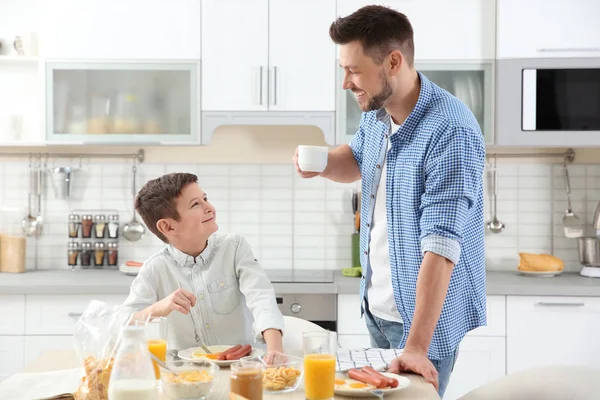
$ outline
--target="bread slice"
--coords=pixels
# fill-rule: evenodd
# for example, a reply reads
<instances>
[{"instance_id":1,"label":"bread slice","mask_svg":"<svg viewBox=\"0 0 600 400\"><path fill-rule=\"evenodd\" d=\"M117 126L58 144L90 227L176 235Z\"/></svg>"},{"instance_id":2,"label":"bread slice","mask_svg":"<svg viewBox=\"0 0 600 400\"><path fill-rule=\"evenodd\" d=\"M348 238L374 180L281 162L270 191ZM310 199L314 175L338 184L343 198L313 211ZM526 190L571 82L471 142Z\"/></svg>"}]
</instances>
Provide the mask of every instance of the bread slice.
<instances>
[{"instance_id":1,"label":"bread slice","mask_svg":"<svg viewBox=\"0 0 600 400\"><path fill-rule=\"evenodd\" d=\"M561 259L556 257L549 254L537 254L520 252L519 254L520 258L520 262L518 266L518 270L523 271L547 272L554 271L563 271L564 267L564 263Z\"/></svg>"}]
</instances>

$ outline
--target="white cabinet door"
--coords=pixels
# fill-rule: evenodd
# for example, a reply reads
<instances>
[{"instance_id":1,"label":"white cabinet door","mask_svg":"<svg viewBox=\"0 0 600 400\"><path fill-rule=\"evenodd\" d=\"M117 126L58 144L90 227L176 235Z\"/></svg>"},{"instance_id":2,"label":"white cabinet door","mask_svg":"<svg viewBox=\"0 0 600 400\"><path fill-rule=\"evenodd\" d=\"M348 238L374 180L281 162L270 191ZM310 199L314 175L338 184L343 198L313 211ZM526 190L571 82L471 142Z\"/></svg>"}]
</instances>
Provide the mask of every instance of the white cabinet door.
<instances>
[{"instance_id":1,"label":"white cabinet door","mask_svg":"<svg viewBox=\"0 0 600 400\"><path fill-rule=\"evenodd\" d=\"M268 106L268 50L269 4L268 0L202 0L202 72L203 76L202 89L202 109L208 111L255 111L266 110Z\"/></svg>"},{"instance_id":2,"label":"white cabinet door","mask_svg":"<svg viewBox=\"0 0 600 400\"><path fill-rule=\"evenodd\" d=\"M414 32L415 50L415 57L416 61L425 60L482 60L495 58L495 2L487 0L394 0L386 1L378 0L370 2L359 0L338 0L338 15L345 16L368 4L384 4L406 15L411 23Z\"/></svg>"},{"instance_id":3,"label":"white cabinet door","mask_svg":"<svg viewBox=\"0 0 600 400\"><path fill-rule=\"evenodd\" d=\"M339 335L347 334L354 335L369 335L365 320L360 314L360 296L357 294L338 294L337 316L338 320L337 331Z\"/></svg>"},{"instance_id":4,"label":"white cabinet door","mask_svg":"<svg viewBox=\"0 0 600 400\"><path fill-rule=\"evenodd\" d=\"M600 298L578 297L530 297L508 296L507 301L507 374L527 369L532 367L556 364L567 365L579 365L600 368L600 347L595 345L600 329Z\"/></svg>"},{"instance_id":5,"label":"white cabinet door","mask_svg":"<svg viewBox=\"0 0 600 400\"><path fill-rule=\"evenodd\" d=\"M336 0L269 0L269 74L270 80L269 109L280 111L335 111L335 78L336 70L335 45L328 35L329 27L336 17ZM310 29L307 29L306 21L310 21Z\"/></svg>"},{"instance_id":6,"label":"white cabinet door","mask_svg":"<svg viewBox=\"0 0 600 400\"><path fill-rule=\"evenodd\" d=\"M41 18L42 42L42 50L45 56L51 58L134 59L200 59L201 51L200 45L201 5L200 0L179 0L171 2L160 0L130 0L119 2L65 0L43 1L43 13Z\"/></svg>"},{"instance_id":7,"label":"white cabinet door","mask_svg":"<svg viewBox=\"0 0 600 400\"><path fill-rule=\"evenodd\" d=\"M562 0L497 0L497 58L542 58L565 57L600 57L600 26L597 22L600 14L600 2L587 0L574 0L570 2Z\"/></svg>"},{"instance_id":8,"label":"white cabinet door","mask_svg":"<svg viewBox=\"0 0 600 400\"><path fill-rule=\"evenodd\" d=\"M111 306L122 304L127 296L113 295L27 295L26 300L26 335L69 335L73 334L75 326L81 315L88 306L92 299L102 301Z\"/></svg>"},{"instance_id":9,"label":"white cabinet door","mask_svg":"<svg viewBox=\"0 0 600 400\"><path fill-rule=\"evenodd\" d=\"M458 357L443 400L454 400L459 398L470 391L495 379L499 378L505 375L505 339L497 337L465 337L461 342Z\"/></svg>"},{"instance_id":10,"label":"white cabinet door","mask_svg":"<svg viewBox=\"0 0 600 400\"><path fill-rule=\"evenodd\" d=\"M20 371L24 368L24 343L23 336L0 336L0 382L4 379Z\"/></svg>"},{"instance_id":11,"label":"white cabinet door","mask_svg":"<svg viewBox=\"0 0 600 400\"><path fill-rule=\"evenodd\" d=\"M60 336L26 336L24 340L25 345L24 350L24 365L27 366L37 358L44 352L52 350L74 350L74 341L72 335L62 335Z\"/></svg>"},{"instance_id":12,"label":"white cabinet door","mask_svg":"<svg viewBox=\"0 0 600 400\"><path fill-rule=\"evenodd\" d=\"M340 348L347 349L353 349L370 348L371 346L370 339L370 335L358 335L338 334L338 344Z\"/></svg>"},{"instance_id":13,"label":"white cabinet door","mask_svg":"<svg viewBox=\"0 0 600 400\"><path fill-rule=\"evenodd\" d=\"M0 335L21 335L25 333L25 295L0 295L0 314L3 318L0 318Z\"/></svg>"},{"instance_id":14,"label":"white cabinet door","mask_svg":"<svg viewBox=\"0 0 600 400\"><path fill-rule=\"evenodd\" d=\"M466 334L469 336L485 336L506 337L506 309L505 305L506 301L506 296L487 296L486 300L487 320L487 325L476 329Z\"/></svg>"}]
</instances>

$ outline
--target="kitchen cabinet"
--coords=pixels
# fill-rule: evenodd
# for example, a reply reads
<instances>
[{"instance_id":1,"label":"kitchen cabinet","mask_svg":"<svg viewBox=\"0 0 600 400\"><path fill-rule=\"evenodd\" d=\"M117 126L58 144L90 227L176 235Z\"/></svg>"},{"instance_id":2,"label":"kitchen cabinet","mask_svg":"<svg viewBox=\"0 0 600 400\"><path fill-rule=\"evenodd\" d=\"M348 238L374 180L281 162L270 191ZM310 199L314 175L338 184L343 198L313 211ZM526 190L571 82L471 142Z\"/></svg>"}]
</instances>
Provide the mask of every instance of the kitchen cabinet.
<instances>
[{"instance_id":1,"label":"kitchen cabinet","mask_svg":"<svg viewBox=\"0 0 600 400\"><path fill-rule=\"evenodd\" d=\"M338 318L337 325L337 329L338 335L342 335L346 334L351 335L369 335L369 334L364 317L361 317L361 305L360 296L357 294L338 294L337 314Z\"/></svg>"},{"instance_id":2,"label":"kitchen cabinet","mask_svg":"<svg viewBox=\"0 0 600 400\"><path fill-rule=\"evenodd\" d=\"M563 365L578 365L598 368L600 364L600 348L595 345L597 338L597 333L600 329L600 298L578 297L517 296L509 296L507 300L507 374L538 366L558 364Z\"/></svg>"},{"instance_id":3,"label":"kitchen cabinet","mask_svg":"<svg viewBox=\"0 0 600 400\"><path fill-rule=\"evenodd\" d=\"M493 60L495 56L495 2L488 0L389 0L385 1L381 0L370 1L360 0L338 0L337 15L344 16L350 14L363 6L371 4L378 4L385 5L405 14L411 23L414 32L415 52L415 60Z\"/></svg>"},{"instance_id":4,"label":"kitchen cabinet","mask_svg":"<svg viewBox=\"0 0 600 400\"><path fill-rule=\"evenodd\" d=\"M25 295L0 295L0 314L2 317L0 320L0 335L21 335L25 333Z\"/></svg>"},{"instance_id":5,"label":"kitchen cabinet","mask_svg":"<svg viewBox=\"0 0 600 400\"><path fill-rule=\"evenodd\" d=\"M360 335L338 334L338 346L344 349L351 349L370 348L371 346L370 340L370 336L365 334Z\"/></svg>"},{"instance_id":6,"label":"kitchen cabinet","mask_svg":"<svg viewBox=\"0 0 600 400\"><path fill-rule=\"evenodd\" d=\"M476 117L487 144L494 144L494 121L494 62L431 62L417 61L414 66L431 81L449 92L466 104ZM338 90L338 96L336 136L337 144L349 143L358 130L362 113L351 90L344 90L342 86L345 72L342 68L338 68L337 86Z\"/></svg>"},{"instance_id":7,"label":"kitchen cabinet","mask_svg":"<svg viewBox=\"0 0 600 400\"><path fill-rule=\"evenodd\" d=\"M489 382L505 375L505 337L487 337L467 336L461 341L458 356L444 398L446 400L456 400L470 391Z\"/></svg>"},{"instance_id":8,"label":"kitchen cabinet","mask_svg":"<svg viewBox=\"0 0 600 400\"><path fill-rule=\"evenodd\" d=\"M600 13L600 1L576 0L568 2L561 0L497 0L497 58L546 58L565 57L569 58L600 57L600 25L596 22Z\"/></svg>"},{"instance_id":9,"label":"kitchen cabinet","mask_svg":"<svg viewBox=\"0 0 600 400\"><path fill-rule=\"evenodd\" d=\"M24 336L24 365L27 366L42 354L47 351L56 350L75 350L75 344L73 335L49 335L45 336Z\"/></svg>"},{"instance_id":10,"label":"kitchen cabinet","mask_svg":"<svg viewBox=\"0 0 600 400\"><path fill-rule=\"evenodd\" d=\"M99 0L82 1L74 0L41 1L41 50L44 57L54 59L61 59L176 60L199 60L201 56L201 4L199 0L179 0L172 2L157 0L131 0L109 3Z\"/></svg>"},{"instance_id":11,"label":"kitchen cabinet","mask_svg":"<svg viewBox=\"0 0 600 400\"><path fill-rule=\"evenodd\" d=\"M0 382L10 376L20 371L24 368L24 355L23 351L24 347L24 336L0 336Z\"/></svg>"},{"instance_id":12,"label":"kitchen cabinet","mask_svg":"<svg viewBox=\"0 0 600 400\"><path fill-rule=\"evenodd\" d=\"M200 94L200 62L81 62L50 62L46 64L46 140L51 144L200 144L199 102Z\"/></svg>"}]
</instances>

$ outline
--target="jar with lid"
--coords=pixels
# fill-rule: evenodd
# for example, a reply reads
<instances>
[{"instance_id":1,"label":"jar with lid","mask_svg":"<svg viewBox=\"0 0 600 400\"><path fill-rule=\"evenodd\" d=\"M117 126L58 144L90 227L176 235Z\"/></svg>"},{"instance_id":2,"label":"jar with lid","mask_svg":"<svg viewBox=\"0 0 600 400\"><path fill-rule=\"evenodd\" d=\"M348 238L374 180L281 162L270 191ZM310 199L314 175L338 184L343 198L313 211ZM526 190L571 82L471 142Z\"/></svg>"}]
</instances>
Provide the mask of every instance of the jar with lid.
<instances>
[{"instance_id":1,"label":"jar with lid","mask_svg":"<svg viewBox=\"0 0 600 400\"><path fill-rule=\"evenodd\" d=\"M94 219L95 219L95 226L94 224L95 236L97 238L103 238L105 237L106 225L106 219L104 215L96 215Z\"/></svg>"},{"instance_id":2,"label":"jar with lid","mask_svg":"<svg viewBox=\"0 0 600 400\"><path fill-rule=\"evenodd\" d=\"M83 242L81 245L80 260L80 264L83 269L87 269L91 266L92 262L92 244L88 242Z\"/></svg>"},{"instance_id":3,"label":"jar with lid","mask_svg":"<svg viewBox=\"0 0 600 400\"><path fill-rule=\"evenodd\" d=\"M118 238L119 219L118 215L110 215L108 218L108 238L114 239Z\"/></svg>"},{"instance_id":4,"label":"jar with lid","mask_svg":"<svg viewBox=\"0 0 600 400\"><path fill-rule=\"evenodd\" d=\"M72 267L73 269L76 265L77 266L80 249L79 243L75 242L69 242L68 245L68 251L67 249L68 257L68 265Z\"/></svg>"},{"instance_id":5,"label":"jar with lid","mask_svg":"<svg viewBox=\"0 0 600 400\"><path fill-rule=\"evenodd\" d=\"M101 267L104 265L104 261L106 252L106 247L105 243L101 242L96 242L94 245L94 266L97 267Z\"/></svg>"},{"instance_id":6,"label":"jar with lid","mask_svg":"<svg viewBox=\"0 0 600 400\"><path fill-rule=\"evenodd\" d=\"M108 386L108 400L128 400L132 399L141 400L156 400L159 398L156 380L152 362L146 341L144 325L134 325L125 326L122 331L122 338L114 362Z\"/></svg>"},{"instance_id":7,"label":"jar with lid","mask_svg":"<svg viewBox=\"0 0 600 400\"><path fill-rule=\"evenodd\" d=\"M230 392L237 394L245 398L255 400L263 400L262 372L264 367L262 363L254 361L237 361L230 365Z\"/></svg>"},{"instance_id":8,"label":"jar with lid","mask_svg":"<svg viewBox=\"0 0 600 400\"><path fill-rule=\"evenodd\" d=\"M108 266L116 266L118 263L118 245L116 242L112 242L107 244L108 251L107 249L108 256L107 259Z\"/></svg>"},{"instance_id":9,"label":"jar with lid","mask_svg":"<svg viewBox=\"0 0 600 400\"><path fill-rule=\"evenodd\" d=\"M77 238L79 234L79 231L81 223L80 220L80 216L75 214L70 214L69 217L69 224L68 228L69 232L69 237L72 238Z\"/></svg>"},{"instance_id":10,"label":"jar with lid","mask_svg":"<svg viewBox=\"0 0 600 400\"><path fill-rule=\"evenodd\" d=\"M81 219L82 233L82 237L85 238L91 238L92 236L92 230L93 224L92 215L83 215Z\"/></svg>"}]
</instances>

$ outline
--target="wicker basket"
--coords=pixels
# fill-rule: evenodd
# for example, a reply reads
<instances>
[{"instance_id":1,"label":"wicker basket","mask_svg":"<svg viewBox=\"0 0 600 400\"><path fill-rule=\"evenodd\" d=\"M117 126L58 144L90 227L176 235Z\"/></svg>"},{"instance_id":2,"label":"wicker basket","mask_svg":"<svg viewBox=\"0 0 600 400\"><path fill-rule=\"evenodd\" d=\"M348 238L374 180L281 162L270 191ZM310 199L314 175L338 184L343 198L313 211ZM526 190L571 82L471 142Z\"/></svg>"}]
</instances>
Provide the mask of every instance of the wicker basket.
<instances>
[{"instance_id":1,"label":"wicker basket","mask_svg":"<svg viewBox=\"0 0 600 400\"><path fill-rule=\"evenodd\" d=\"M27 239L22 236L14 236L0 235L0 272L17 273L24 273L26 269L26 249Z\"/></svg>"}]
</instances>

